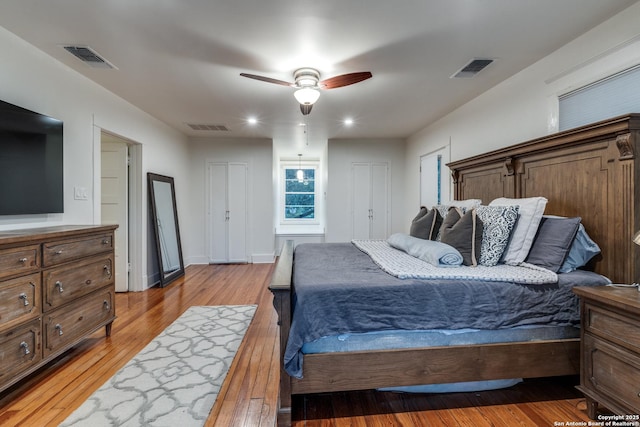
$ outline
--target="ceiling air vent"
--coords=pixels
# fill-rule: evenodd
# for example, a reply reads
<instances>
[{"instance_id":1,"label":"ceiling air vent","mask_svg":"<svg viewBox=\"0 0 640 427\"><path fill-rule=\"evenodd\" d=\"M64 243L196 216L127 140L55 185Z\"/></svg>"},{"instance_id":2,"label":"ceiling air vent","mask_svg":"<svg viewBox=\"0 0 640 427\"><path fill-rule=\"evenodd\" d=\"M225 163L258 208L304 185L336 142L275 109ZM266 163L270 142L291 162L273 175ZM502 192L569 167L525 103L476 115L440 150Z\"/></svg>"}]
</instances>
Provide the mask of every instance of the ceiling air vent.
<instances>
[{"instance_id":1,"label":"ceiling air vent","mask_svg":"<svg viewBox=\"0 0 640 427\"><path fill-rule=\"evenodd\" d=\"M87 46L75 46L67 45L63 47L64 49L75 56L89 66L93 68L101 68L113 69L117 68L97 54L94 50Z\"/></svg>"},{"instance_id":2,"label":"ceiling air vent","mask_svg":"<svg viewBox=\"0 0 640 427\"><path fill-rule=\"evenodd\" d=\"M188 123L190 124L187 124L191 129L199 131L222 131L227 132L231 130L226 126L224 125L208 124L194 124Z\"/></svg>"},{"instance_id":3,"label":"ceiling air vent","mask_svg":"<svg viewBox=\"0 0 640 427\"><path fill-rule=\"evenodd\" d=\"M474 59L466 65L451 76L451 78L470 78L474 77L481 71L489 65L495 60L492 59Z\"/></svg>"}]
</instances>

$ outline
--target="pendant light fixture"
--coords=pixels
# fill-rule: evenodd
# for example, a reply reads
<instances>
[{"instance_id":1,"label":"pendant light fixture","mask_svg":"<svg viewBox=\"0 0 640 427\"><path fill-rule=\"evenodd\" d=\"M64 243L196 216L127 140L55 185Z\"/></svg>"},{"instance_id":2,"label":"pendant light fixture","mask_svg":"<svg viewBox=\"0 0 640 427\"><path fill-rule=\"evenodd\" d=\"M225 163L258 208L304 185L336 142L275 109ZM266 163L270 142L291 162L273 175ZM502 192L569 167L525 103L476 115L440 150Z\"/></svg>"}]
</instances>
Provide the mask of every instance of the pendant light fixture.
<instances>
[{"instance_id":1,"label":"pendant light fixture","mask_svg":"<svg viewBox=\"0 0 640 427\"><path fill-rule=\"evenodd\" d=\"M304 172L301 167L301 161L302 153L298 154L299 158L299 167L296 173L296 177L299 183L305 182L304 181Z\"/></svg>"}]
</instances>

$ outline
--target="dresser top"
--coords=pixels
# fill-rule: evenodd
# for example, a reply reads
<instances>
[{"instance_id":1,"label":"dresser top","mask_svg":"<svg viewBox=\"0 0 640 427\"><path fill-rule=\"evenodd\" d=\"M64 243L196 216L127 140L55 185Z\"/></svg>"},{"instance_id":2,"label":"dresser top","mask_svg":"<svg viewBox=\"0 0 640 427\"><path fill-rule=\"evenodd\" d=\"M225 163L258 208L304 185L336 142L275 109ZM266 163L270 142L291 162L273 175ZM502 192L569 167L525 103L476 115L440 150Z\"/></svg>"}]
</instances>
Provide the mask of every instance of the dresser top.
<instances>
[{"instance_id":1,"label":"dresser top","mask_svg":"<svg viewBox=\"0 0 640 427\"><path fill-rule=\"evenodd\" d=\"M63 225L56 226L26 229L0 231L0 245L5 245L19 243L24 243L37 240L72 237L89 233L104 232L110 232L116 229L119 225Z\"/></svg>"}]
</instances>

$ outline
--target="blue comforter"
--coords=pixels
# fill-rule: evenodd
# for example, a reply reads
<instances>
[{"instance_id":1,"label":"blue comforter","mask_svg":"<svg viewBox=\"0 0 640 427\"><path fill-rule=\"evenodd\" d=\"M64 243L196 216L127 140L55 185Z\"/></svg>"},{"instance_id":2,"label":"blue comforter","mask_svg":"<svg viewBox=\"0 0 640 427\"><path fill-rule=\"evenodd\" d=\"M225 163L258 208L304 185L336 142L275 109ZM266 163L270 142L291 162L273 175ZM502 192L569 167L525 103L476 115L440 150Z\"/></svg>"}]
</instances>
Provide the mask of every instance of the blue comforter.
<instances>
[{"instance_id":1,"label":"blue comforter","mask_svg":"<svg viewBox=\"0 0 640 427\"><path fill-rule=\"evenodd\" d=\"M293 284L294 288L292 325L284 357L285 369L292 376L301 378L303 370L302 345L324 336L385 330L445 329L473 328L478 329L497 329L528 325L553 325L558 326L579 325L578 299L570 289L576 285L603 285L610 282L602 276L580 270L560 275L558 283L546 285L523 285L504 282L398 279L382 271L369 257L350 243L327 243L323 244L302 244L297 246L294 255Z\"/></svg>"}]
</instances>

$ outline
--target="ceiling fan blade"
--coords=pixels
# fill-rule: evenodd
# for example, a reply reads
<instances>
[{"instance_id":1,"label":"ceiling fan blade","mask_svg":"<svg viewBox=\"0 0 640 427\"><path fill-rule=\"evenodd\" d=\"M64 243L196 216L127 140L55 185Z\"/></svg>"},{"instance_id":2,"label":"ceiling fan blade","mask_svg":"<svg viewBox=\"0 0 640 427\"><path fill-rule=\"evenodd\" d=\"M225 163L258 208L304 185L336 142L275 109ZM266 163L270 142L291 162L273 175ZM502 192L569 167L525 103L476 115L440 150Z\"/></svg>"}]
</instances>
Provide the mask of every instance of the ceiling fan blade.
<instances>
[{"instance_id":1,"label":"ceiling fan blade","mask_svg":"<svg viewBox=\"0 0 640 427\"><path fill-rule=\"evenodd\" d=\"M313 106L313 104L300 104L300 108L303 115L307 115L311 113L310 112Z\"/></svg>"},{"instance_id":2,"label":"ceiling fan blade","mask_svg":"<svg viewBox=\"0 0 640 427\"><path fill-rule=\"evenodd\" d=\"M258 75L244 73L240 73L240 77L241 76L253 79L270 83L272 83L290 87L294 85L291 83L280 80L267 77Z\"/></svg>"},{"instance_id":3,"label":"ceiling fan blade","mask_svg":"<svg viewBox=\"0 0 640 427\"><path fill-rule=\"evenodd\" d=\"M331 89L346 86L357 83L372 77L372 73L367 71L368 72L357 72L345 74L337 76L324 80L319 83L319 86L325 89Z\"/></svg>"}]
</instances>

